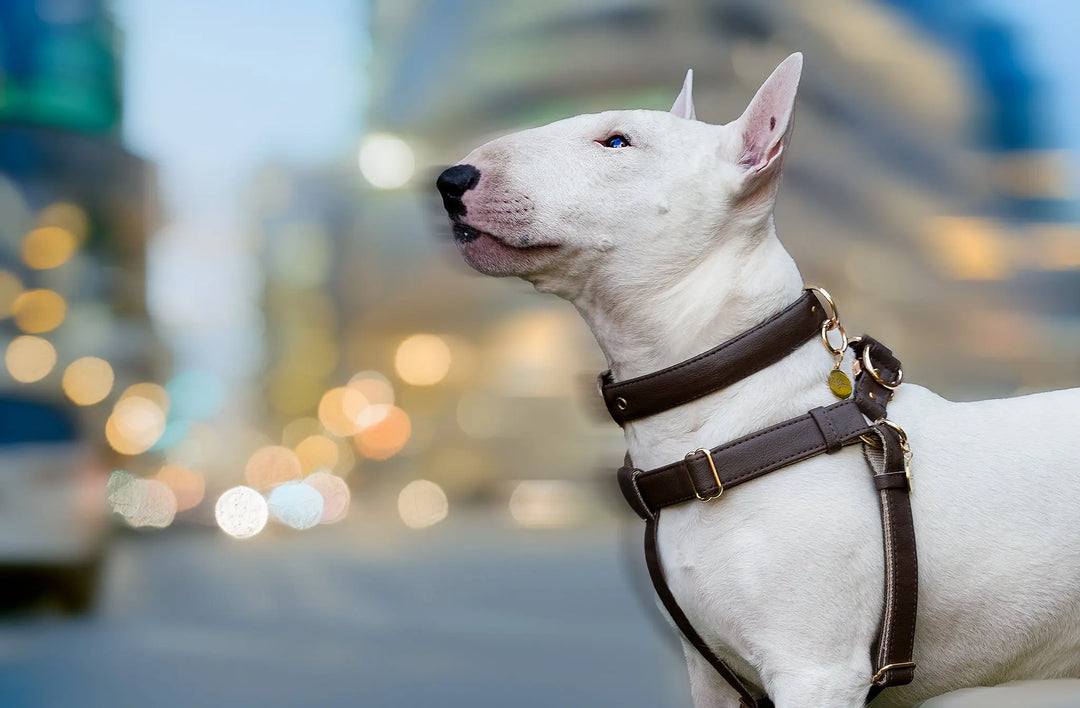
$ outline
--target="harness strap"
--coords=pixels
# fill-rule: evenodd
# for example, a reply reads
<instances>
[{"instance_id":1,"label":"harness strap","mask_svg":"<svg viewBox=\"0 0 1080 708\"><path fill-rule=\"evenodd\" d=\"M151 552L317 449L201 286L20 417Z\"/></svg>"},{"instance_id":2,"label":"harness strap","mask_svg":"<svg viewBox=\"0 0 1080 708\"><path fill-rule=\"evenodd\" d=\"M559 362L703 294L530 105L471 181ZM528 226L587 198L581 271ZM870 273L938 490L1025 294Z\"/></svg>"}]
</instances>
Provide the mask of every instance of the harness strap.
<instances>
[{"instance_id":1,"label":"harness strap","mask_svg":"<svg viewBox=\"0 0 1080 708\"><path fill-rule=\"evenodd\" d=\"M651 579L658 596L671 618L683 635L715 670L740 696L740 708L773 708L773 703L766 697L759 699L754 696L741 678L710 648L696 631L674 597L667 583L661 566L658 545L658 529L659 513L646 519L644 542L646 562Z\"/></svg>"},{"instance_id":2,"label":"harness strap","mask_svg":"<svg viewBox=\"0 0 1080 708\"><path fill-rule=\"evenodd\" d=\"M857 373L854 398L814 410L709 450L698 449L681 460L646 472L633 467L629 457L618 473L619 487L630 506L646 521L645 554L652 582L669 615L689 642L739 694L742 708L771 708L769 698L756 699L743 682L701 638L678 605L664 577L658 551L657 530L661 508L694 500L708 501L719 497L724 490L791 464L823 453L830 454L861 440L881 505L885 568L885 588L883 610L873 663L875 670L866 700L868 704L886 687L910 683L914 677L913 655L918 579L914 528L910 503L909 450L903 431L885 419L886 406L901 376L900 364L887 348L866 335L852 345L858 357L872 347L873 361L866 356L867 367Z\"/></svg>"},{"instance_id":3,"label":"harness strap","mask_svg":"<svg viewBox=\"0 0 1080 708\"><path fill-rule=\"evenodd\" d=\"M848 399L777 424L709 450L698 450L678 461L649 471L619 472L620 487L630 506L644 519L665 507L697 499L703 500L719 496L723 491L804 459L857 442L872 429L863 416L854 400ZM633 489L627 489L628 475L633 477Z\"/></svg>"},{"instance_id":4,"label":"harness strap","mask_svg":"<svg viewBox=\"0 0 1080 708\"><path fill-rule=\"evenodd\" d=\"M612 418L620 425L676 407L726 387L783 359L820 332L825 319L823 309L813 292L808 291L791 305L757 326L706 352L667 368L636 378L615 382L610 370L599 375L599 386L604 402Z\"/></svg>"}]
</instances>

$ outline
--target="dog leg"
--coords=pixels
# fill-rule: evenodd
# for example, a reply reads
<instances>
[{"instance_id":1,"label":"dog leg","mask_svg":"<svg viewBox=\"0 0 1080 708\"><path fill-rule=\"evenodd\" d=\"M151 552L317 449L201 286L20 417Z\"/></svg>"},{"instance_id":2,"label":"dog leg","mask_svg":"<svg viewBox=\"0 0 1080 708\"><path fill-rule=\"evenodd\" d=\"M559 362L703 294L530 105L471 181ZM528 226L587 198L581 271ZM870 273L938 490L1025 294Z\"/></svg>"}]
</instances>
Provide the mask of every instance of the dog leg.
<instances>
[{"instance_id":1,"label":"dog leg","mask_svg":"<svg viewBox=\"0 0 1080 708\"><path fill-rule=\"evenodd\" d=\"M775 675L769 683L770 694L777 708L862 708L868 691L865 668L839 667L831 668L816 666L803 671L787 672Z\"/></svg>"},{"instance_id":2,"label":"dog leg","mask_svg":"<svg viewBox=\"0 0 1080 708\"><path fill-rule=\"evenodd\" d=\"M683 640L683 647L686 658L689 673L692 699L695 708L739 708L739 694L719 676L713 668L698 652L692 645Z\"/></svg>"}]
</instances>

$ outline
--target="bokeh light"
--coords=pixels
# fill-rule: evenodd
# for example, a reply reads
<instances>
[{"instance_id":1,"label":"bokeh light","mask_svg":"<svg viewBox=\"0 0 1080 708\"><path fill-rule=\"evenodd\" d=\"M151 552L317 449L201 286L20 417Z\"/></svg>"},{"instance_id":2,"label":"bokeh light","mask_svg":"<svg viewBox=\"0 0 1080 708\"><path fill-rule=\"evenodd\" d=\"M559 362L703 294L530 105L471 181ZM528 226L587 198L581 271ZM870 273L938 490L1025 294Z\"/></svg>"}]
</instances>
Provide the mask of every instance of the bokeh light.
<instances>
[{"instance_id":1,"label":"bokeh light","mask_svg":"<svg viewBox=\"0 0 1080 708\"><path fill-rule=\"evenodd\" d=\"M512 517L519 525L529 528L552 528L565 527L581 522L587 517L588 507L581 489L574 483L563 480L526 480L517 484L513 491L509 500L509 510Z\"/></svg>"},{"instance_id":2,"label":"bokeh light","mask_svg":"<svg viewBox=\"0 0 1080 708\"><path fill-rule=\"evenodd\" d=\"M265 528L269 515L267 502L259 492L247 486L237 486L226 491L220 496L215 505L215 519L219 527L226 533L235 538L242 539L253 537Z\"/></svg>"},{"instance_id":3,"label":"bokeh light","mask_svg":"<svg viewBox=\"0 0 1080 708\"><path fill-rule=\"evenodd\" d=\"M171 404L169 396L166 390L158 384L150 382L139 382L129 386L119 395L118 402L131 397L136 397L146 399L151 401L157 405L165 415L169 414L171 408Z\"/></svg>"},{"instance_id":4,"label":"bokeh light","mask_svg":"<svg viewBox=\"0 0 1080 708\"><path fill-rule=\"evenodd\" d=\"M403 139L392 135L374 133L367 136L362 143L359 152L359 167L365 179L375 187L381 189L393 189L401 187L408 183L415 171L415 160L412 149Z\"/></svg>"},{"instance_id":5,"label":"bokeh light","mask_svg":"<svg viewBox=\"0 0 1080 708\"><path fill-rule=\"evenodd\" d=\"M77 246L85 242L89 231L89 219L85 211L78 205L67 202L58 202L49 205L42 210L38 218L38 227L54 227L62 229L75 237Z\"/></svg>"},{"instance_id":6,"label":"bokeh light","mask_svg":"<svg viewBox=\"0 0 1080 708\"><path fill-rule=\"evenodd\" d=\"M0 318L7 317L12 314L12 308L15 301L23 292L24 288L22 282L17 275L5 270L0 270Z\"/></svg>"},{"instance_id":7,"label":"bokeh light","mask_svg":"<svg viewBox=\"0 0 1080 708\"><path fill-rule=\"evenodd\" d=\"M224 388L221 379L213 373L200 369L190 369L179 374L167 383L165 388L173 407L172 413L178 417L190 420L208 420L219 412L224 401Z\"/></svg>"},{"instance_id":8,"label":"bokeh light","mask_svg":"<svg viewBox=\"0 0 1080 708\"><path fill-rule=\"evenodd\" d=\"M451 362L451 352L445 341L441 337L431 334L415 334L403 340L397 348L394 361L397 374L404 382L418 386L427 386L436 384L445 378L449 370Z\"/></svg>"},{"instance_id":9,"label":"bokeh light","mask_svg":"<svg viewBox=\"0 0 1080 708\"><path fill-rule=\"evenodd\" d=\"M157 480L141 478L125 470L116 470L111 474L106 487L107 500L112 511L118 514L132 527L165 528L173 522L177 509L177 500L171 489L163 483Z\"/></svg>"},{"instance_id":10,"label":"bokeh light","mask_svg":"<svg viewBox=\"0 0 1080 708\"><path fill-rule=\"evenodd\" d=\"M333 470L339 461L339 448L338 443L322 435L312 435L303 439L295 448L295 452L300 462L302 471L305 476L321 469L326 470Z\"/></svg>"},{"instance_id":11,"label":"bokeh light","mask_svg":"<svg viewBox=\"0 0 1080 708\"><path fill-rule=\"evenodd\" d=\"M420 479L408 483L400 492L398 498L398 507L399 515L404 524L410 528L417 529L428 527L440 522L447 517L449 508L447 495L439 485L429 480Z\"/></svg>"},{"instance_id":12,"label":"bokeh light","mask_svg":"<svg viewBox=\"0 0 1080 708\"><path fill-rule=\"evenodd\" d=\"M259 490L268 490L280 484L299 479L302 475L302 466L300 460L295 452L287 447L274 445L261 447L249 457L244 472L245 478L252 487Z\"/></svg>"},{"instance_id":13,"label":"bokeh light","mask_svg":"<svg viewBox=\"0 0 1080 708\"><path fill-rule=\"evenodd\" d=\"M46 340L35 336L23 335L17 337L9 343L5 355L5 363L10 374L17 381L24 383L30 383L46 377L56 364L57 356L56 351L52 344Z\"/></svg>"},{"instance_id":14,"label":"bokeh light","mask_svg":"<svg viewBox=\"0 0 1080 708\"><path fill-rule=\"evenodd\" d=\"M304 483L316 489L323 496L323 510L320 523L327 524L335 523L344 518L349 508L351 495L348 485L342 478L325 471L318 471L305 478Z\"/></svg>"},{"instance_id":15,"label":"bokeh light","mask_svg":"<svg viewBox=\"0 0 1080 708\"><path fill-rule=\"evenodd\" d=\"M328 431L340 436L348 436L356 433L359 429L358 421L370 403L361 391L356 388L349 386L335 388L328 391L323 395L319 403L318 412L319 419Z\"/></svg>"},{"instance_id":16,"label":"bokeh light","mask_svg":"<svg viewBox=\"0 0 1080 708\"><path fill-rule=\"evenodd\" d=\"M275 519L292 528L299 530L310 529L320 522L324 509L324 500L322 494L312 486L300 481L281 484L270 492L267 502L270 513Z\"/></svg>"},{"instance_id":17,"label":"bokeh light","mask_svg":"<svg viewBox=\"0 0 1080 708\"><path fill-rule=\"evenodd\" d=\"M105 432L108 443L116 452L127 455L137 455L149 450L163 434L166 426L166 415L154 401L138 396L129 396L118 401L105 425Z\"/></svg>"},{"instance_id":18,"label":"bokeh light","mask_svg":"<svg viewBox=\"0 0 1080 708\"><path fill-rule=\"evenodd\" d=\"M75 235L66 229L58 226L46 226L31 230L26 236L22 244L21 254L25 263L33 269L48 269L55 268L65 263L72 255L78 247L78 240Z\"/></svg>"},{"instance_id":19,"label":"bokeh light","mask_svg":"<svg viewBox=\"0 0 1080 708\"><path fill-rule=\"evenodd\" d=\"M157 480L163 483L171 489L175 495L177 511L181 512L194 508L203 500L205 493L205 478L199 472L176 465L164 465L155 476Z\"/></svg>"},{"instance_id":20,"label":"bokeh light","mask_svg":"<svg viewBox=\"0 0 1080 708\"><path fill-rule=\"evenodd\" d=\"M46 289L34 289L25 291L16 298L12 305L12 313L17 326L25 332L34 334L48 332L59 326L64 320L67 310L67 304L62 296L54 291Z\"/></svg>"},{"instance_id":21,"label":"bokeh light","mask_svg":"<svg viewBox=\"0 0 1080 708\"><path fill-rule=\"evenodd\" d=\"M110 364L105 360L95 357L82 357L69 364L63 373L62 382L62 387L66 395L75 403L82 406L93 405L103 400L111 391L114 381L114 373Z\"/></svg>"},{"instance_id":22,"label":"bokeh light","mask_svg":"<svg viewBox=\"0 0 1080 708\"><path fill-rule=\"evenodd\" d=\"M365 428L353 438L356 449L367 458L378 460L385 460L400 451L408 441L411 434L411 422L406 412L400 408L393 406L387 408L385 416L377 422Z\"/></svg>"}]
</instances>

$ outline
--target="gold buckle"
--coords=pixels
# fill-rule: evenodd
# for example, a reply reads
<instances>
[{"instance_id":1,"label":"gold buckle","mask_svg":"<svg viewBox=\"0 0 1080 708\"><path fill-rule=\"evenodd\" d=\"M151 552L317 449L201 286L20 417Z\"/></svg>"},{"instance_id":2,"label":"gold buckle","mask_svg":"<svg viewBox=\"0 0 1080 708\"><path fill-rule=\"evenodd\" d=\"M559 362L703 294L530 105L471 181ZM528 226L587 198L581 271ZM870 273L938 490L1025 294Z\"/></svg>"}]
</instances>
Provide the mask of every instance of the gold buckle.
<instances>
[{"instance_id":1,"label":"gold buckle","mask_svg":"<svg viewBox=\"0 0 1080 708\"><path fill-rule=\"evenodd\" d=\"M690 481L696 497L702 501L710 501L719 498L723 493L724 489L719 477L712 455L710 451L702 448L699 448L695 450L687 453L683 459L688 459L697 454L701 453L705 455L707 459L718 488L718 492L712 496L704 497L699 493L689 468L687 470Z\"/></svg>"},{"instance_id":2,"label":"gold buckle","mask_svg":"<svg viewBox=\"0 0 1080 708\"><path fill-rule=\"evenodd\" d=\"M893 669L910 668L916 668L916 662L902 662L887 665L881 668L871 679L870 683L873 684L877 682L882 676L886 672Z\"/></svg>"},{"instance_id":3,"label":"gold buckle","mask_svg":"<svg viewBox=\"0 0 1080 708\"><path fill-rule=\"evenodd\" d=\"M862 361L863 367L877 383L889 390L895 390L902 384L903 374L902 368L898 370L895 382L887 382L881 377L880 373L873 365L870 355L870 345L863 348Z\"/></svg>"}]
</instances>

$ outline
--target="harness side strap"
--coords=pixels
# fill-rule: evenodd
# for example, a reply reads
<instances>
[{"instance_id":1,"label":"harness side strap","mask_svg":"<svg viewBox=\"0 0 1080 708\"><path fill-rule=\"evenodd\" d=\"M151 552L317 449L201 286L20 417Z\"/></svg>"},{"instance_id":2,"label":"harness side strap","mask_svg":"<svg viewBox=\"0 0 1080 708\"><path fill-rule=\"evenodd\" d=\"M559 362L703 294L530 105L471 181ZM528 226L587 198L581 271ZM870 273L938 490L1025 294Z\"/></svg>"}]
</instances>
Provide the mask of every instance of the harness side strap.
<instances>
[{"instance_id":1,"label":"harness side strap","mask_svg":"<svg viewBox=\"0 0 1080 708\"><path fill-rule=\"evenodd\" d=\"M708 662L714 669L740 696L740 708L773 708L773 703L766 697L758 699L749 690L744 683L724 661L717 656L696 631L676 601L666 581L660 562L658 547L658 529L659 513L647 517L644 541L646 562L651 579L657 594L671 618L683 635Z\"/></svg>"},{"instance_id":2,"label":"harness side strap","mask_svg":"<svg viewBox=\"0 0 1080 708\"><path fill-rule=\"evenodd\" d=\"M864 446L864 453L871 468L878 491L881 510L885 566L883 611L874 663L875 670L867 700L872 701L884 688L908 684L914 679L915 665L913 658L918 596L918 572L915 533L903 450L897 432L886 425L875 425L874 436L880 443L880 449L869 444Z\"/></svg>"}]
</instances>

